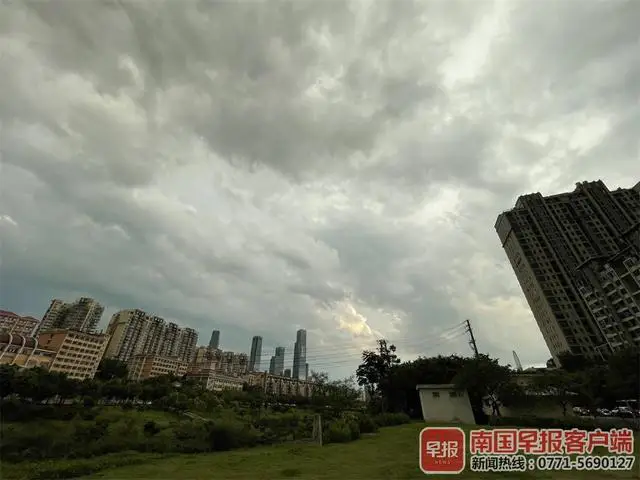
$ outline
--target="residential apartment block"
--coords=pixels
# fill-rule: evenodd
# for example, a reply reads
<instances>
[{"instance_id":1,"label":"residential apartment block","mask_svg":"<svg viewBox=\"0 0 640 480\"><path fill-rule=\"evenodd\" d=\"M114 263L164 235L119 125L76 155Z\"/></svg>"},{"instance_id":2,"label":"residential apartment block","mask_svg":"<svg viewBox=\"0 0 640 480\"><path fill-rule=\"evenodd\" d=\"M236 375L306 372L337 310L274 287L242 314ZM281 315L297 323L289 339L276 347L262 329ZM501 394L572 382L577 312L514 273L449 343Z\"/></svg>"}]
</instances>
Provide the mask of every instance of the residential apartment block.
<instances>
[{"instance_id":1,"label":"residential apartment block","mask_svg":"<svg viewBox=\"0 0 640 480\"><path fill-rule=\"evenodd\" d=\"M13 365L26 368L39 367L48 369L56 355L55 351L39 348L38 341L35 337L12 333L0 333L0 364Z\"/></svg>"},{"instance_id":2,"label":"residential apartment block","mask_svg":"<svg viewBox=\"0 0 640 480\"><path fill-rule=\"evenodd\" d=\"M40 321L32 317L26 316L21 316L9 311L0 310L0 332L11 333L28 337L32 336L37 329Z\"/></svg>"},{"instance_id":3,"label":"residential apartment block","mask_svg":"<svg viewBox=\"0 0 640 480\"><path fill-rule=\"evenodd\" d=\"M242 390L245 382L244 378L239 376L226 375L213 368L200 368L191 371L186 375L202 385L208 390L216 391L229 390Z\"/></svg>"},{"instance_id":4,"label":"residential apartment block","mask_svg":"<svg viewBox=\"0 0 640 480\"><path fill-rule=\"evenodd\" d=\"M70 304L58 299L53 299L43 318L38 330L38 332L55 329L67 329L91 333L95 331L104 311L104 307L94 299L86 297L82 297Z\"/></svg>"},{"instance_id":5,"label":"residential apartment block","mask_svg":"<svg viewBox=\"0 0 640 480\"><path fill-rule=\"evenodd\" d=\"M205 346L199 346L196 350L192 366L192 370L203 369L210 369L222 375L232 376L236 377L246 374L248 370L249 357L244 353L237 353L230 351L223 352L217 349L213 349Z\"/></svg>"},{"instance_id":6,"label":"residential apartment block","mask_svg":"<svg viewBox=\"0 0 640 480\"><path fill-rule=\"evenodd\" d=\"M40 349L55 352L55 356L49 366L49 370L61 372L72 378L81 380L93 378L106 349L109 335L95 334L65 329L56 330L48 330L40 334L38 338L38 345Z\"/></svg>"},{"instance_id":7,"label":"residential apartment block","mask_svg":"<svg viewBox=\"0 0 640 480\"><path fill-rule=\"evenodd\" d=\"M188 363L193 360L197 343L198 334L193 328L182 328L174 323L166 323L162 318L151 315L139 309L132 310L122 310L113 315L106 330L111 339L107 348L106 357L115 358L128 363L134 355L156 355L167 358L177 357L183 362Z\"/></svg>"},{"instance_id":8,"label":"residential apartment block","mask_svg":"<svg viewBox=\"0 0 640 480\"><path fill-rule=\"evenodd\" d=\"M313 384L307 381L289 377L271 375L265 372L248 373L246 380L248 385L252 386L256 386L262 389L267 395L284 396L298 396L309 397L313 395Z\"/></svg>"},{"instance_id":9,"label":"residential apartment block","mask_svg":"<svg viewBox=\"0 0 640 480\"><path fill-rule=\"evenodd\" d=\"M187 373L188 364L177 357L166 357L159 355L134 355L128 362L129 379L138 381L159 376L173 374L171 375L182 376Z\"/></svg>"},{"instance_id":10,"label":"residential apartment block","mask_svg":"<svg viewBox=\"0 0 640 480\"><path fill-rule=\"evenodd\" d=\"M602 181L578 183L574 191L545 197L538 193L520 196L513 209L499 215L495 227L502 244L549 349L557 363L559 354L566 351L591 358L605 356L624 343L618 335L620 328L624 331L622 338L633 339L637 318L621 311L624 321L599 307L601 303L612 303L612 299L606 300L601 280L611 275L611 268L623 276L612 280L618 292L624 299L629 312L634 312L633 306L638 304L634 295L635 270L627 267L634 263L634 252L640 248L637 231L640 220L640 195L637 188L610 191ZM617 289L623 284L624 290Z\"/></svg>"}]
</instances>

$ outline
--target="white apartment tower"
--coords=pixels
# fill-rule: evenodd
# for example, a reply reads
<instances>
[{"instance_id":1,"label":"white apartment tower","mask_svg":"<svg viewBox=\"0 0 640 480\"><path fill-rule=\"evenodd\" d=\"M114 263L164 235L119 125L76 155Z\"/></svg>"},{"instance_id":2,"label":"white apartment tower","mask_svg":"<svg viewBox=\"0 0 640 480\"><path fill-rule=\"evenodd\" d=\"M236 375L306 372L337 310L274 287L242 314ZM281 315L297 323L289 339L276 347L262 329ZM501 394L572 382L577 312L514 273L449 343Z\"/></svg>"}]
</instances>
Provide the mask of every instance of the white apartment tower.
<instances>
[{"instance_id":1,"label":"white apartment tower","mask_svg":"<svg viewBox=\"0 0 640 480\"><path fill-rule=\"evenodd\" d=\"M538 193L520 196L513 209L499 215L495 227L500 240L549 349L556 362L560 353L567 352L592 358L602 357L628 343L640 345L640 281L638 271L640 243L638 232L640 221L640 192L638 188L609 190L602 181L578 183L574 191L545 197Z\"/></svg>"}]
</instances>

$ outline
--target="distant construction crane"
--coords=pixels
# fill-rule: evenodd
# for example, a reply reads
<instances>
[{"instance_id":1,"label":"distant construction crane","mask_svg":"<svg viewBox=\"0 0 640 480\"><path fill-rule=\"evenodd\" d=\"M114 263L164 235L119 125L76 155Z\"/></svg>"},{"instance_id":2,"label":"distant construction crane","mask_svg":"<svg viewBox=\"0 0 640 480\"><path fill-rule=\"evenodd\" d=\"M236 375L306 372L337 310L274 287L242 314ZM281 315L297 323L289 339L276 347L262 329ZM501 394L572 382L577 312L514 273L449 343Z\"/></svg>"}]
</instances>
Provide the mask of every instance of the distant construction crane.
<instances>
[{"instance_id":1,"label":"distant construction crane","mask_svg":"<svg viewBox=\"0 0 640 480\"><path fill-rule=\"evenodd\" d=\"M517 371L519 372L523 371L522 365L517 354L515 350L513 351L512 351L516 368Z\"/></svg>"}]
</instances>

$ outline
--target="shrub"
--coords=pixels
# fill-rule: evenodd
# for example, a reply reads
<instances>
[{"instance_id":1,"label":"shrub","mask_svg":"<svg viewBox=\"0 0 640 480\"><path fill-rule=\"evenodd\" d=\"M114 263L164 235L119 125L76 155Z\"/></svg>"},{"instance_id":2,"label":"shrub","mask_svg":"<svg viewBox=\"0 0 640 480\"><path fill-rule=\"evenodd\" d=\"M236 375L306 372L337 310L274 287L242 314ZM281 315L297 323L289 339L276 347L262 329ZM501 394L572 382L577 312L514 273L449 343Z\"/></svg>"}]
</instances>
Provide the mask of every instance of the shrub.
<instances>
[{"instance_id":1,"label":"shrub","mask_svg":"<svg viewBox=\"0 0 640 480\"><path fill-rule=\"evenodd\" d=\"M196 453L210 451L210 442L208 429L206 425L202 423L190 422L185 422L176 425L173 430L173 435L176 442L175 447L177 451L184 453Z\"/></svg>"},{"instance_id":2,"label":"shrub","mask_svg":"<svg viewBox=\"0 0 640 480\"><path fill-rule=\"evenodd\" d=\"M296 413L285 413L287 414L271 415L263 417L254 423L255 427L262 431L270 430L279 440L309 438L312 436L313 421L311 416L303 416Z\"/></svg>"},{"instance_id":3,"label":"shrub","mask_svg":"<svg viewBox=\"0 0 640 480\"><path fill-rule=\"evenodd\" d=\"M393 426L409 423L410 422L410 418L407 414L403 413L383 413L375 416L374 419L375 423L380 427Z\"/></svg>"},{"instance_id":4,"label":"shrub","mask_svg":"<svg viewBox=\"0 0 640 480\"><path fill-rule=\"evenodd\" d=\"M209 444L212 451L224 451L244 447L252 447L259 443L260 437L259 432L253 428L236 422L211 422L207 425Z\"/></svg>"},{"instance_id":5,"label":"shrub","mask_svg":"<svg viewBox=\"0 0 640 480\"><path fill-rule=\"evenodd\" d=\"M160 428L157 425L153 420L149 421L148 421L144 424L143 431L146 436L153 436L160 432Z\"/></svg>"},{"instance_id":6,"label":"shrub","mask_svg":"<svg viewBox=\"0 0 640 480\"><path fill-rule=\"evenodd\" d=\"M342 420L338 420L330 423L327 429L325 429L324 434L323 443L345 443L353 440L353 434L350 427L348 423Z\"/></svg>"},{"instance_id":7,"label":"shrub","mask_svg":"<svg viewBox=\"0 0 640 480\"><path fill-rule=\"evenodd\" d=\"M358 417L358 421L359 429L361 433L374 433L378 431L378 426L375 421L370 415L364 414L360 414Z\"/></svg>"},{"instance_id":8,"label":"shrub","mask_svg":"<svg viewBox=\"0 0 640 480\"><path fill-rule=\"evenodd\" d=\"M3 422L30 422L42 420L70 420L83 411L82 405L60 405L34 404L23 402L18 399L11 398L0 401L0 414Z\"/></svg>"}]
</instances>

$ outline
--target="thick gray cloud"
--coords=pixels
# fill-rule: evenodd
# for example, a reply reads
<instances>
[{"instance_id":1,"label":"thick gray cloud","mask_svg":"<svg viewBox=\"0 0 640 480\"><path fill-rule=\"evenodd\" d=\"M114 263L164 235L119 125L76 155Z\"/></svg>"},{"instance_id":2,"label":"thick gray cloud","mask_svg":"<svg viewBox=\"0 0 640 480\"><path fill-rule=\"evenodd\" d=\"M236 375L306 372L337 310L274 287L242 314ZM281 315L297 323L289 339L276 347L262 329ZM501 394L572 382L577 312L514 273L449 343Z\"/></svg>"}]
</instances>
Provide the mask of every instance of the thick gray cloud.
<instances>
[{"instance_id":1,"label":"thick gray cloud","mask_svg":"<svg viewBox=\"0 0 640 480\"><path fill-rule=\"evenodd\" d=\"M266 348L293 344L295 328L308 328L310 367L346 375L357 363L359 348L380 336L395 339L403 356L470 351L457 325L467 317L472 319L480 349L509 362L514 348L526 364L544 362L549 355L493 231L496 214L512 206L517 195L537 190L547 194L571 189L576 181L602 178L612 187L634 185L638 176L640 113L640 5L635 2L468 2L180 2L5 2L0 17L0 124L0 230L2 237L0 293L2 307L41 316L51 296L92 295L108 305L108 315L119 308L140 307L198 329L204 344L212 328L221 328L224 347L247 350L253 334L263 334Z\"/></svg>"}]
</instances>

